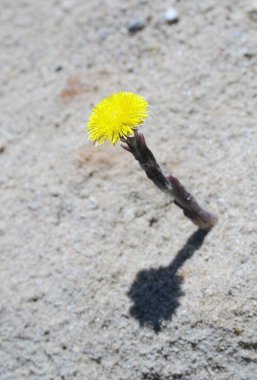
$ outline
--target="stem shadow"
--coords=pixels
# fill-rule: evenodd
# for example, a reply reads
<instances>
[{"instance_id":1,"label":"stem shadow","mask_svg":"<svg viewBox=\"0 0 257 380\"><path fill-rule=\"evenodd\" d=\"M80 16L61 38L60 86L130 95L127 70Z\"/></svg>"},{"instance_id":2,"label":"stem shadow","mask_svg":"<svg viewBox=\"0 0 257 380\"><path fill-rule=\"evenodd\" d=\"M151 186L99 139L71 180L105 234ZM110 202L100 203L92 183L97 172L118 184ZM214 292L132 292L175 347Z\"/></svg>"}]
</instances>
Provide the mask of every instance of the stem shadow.
<instances>
[{"instance_id":1,"label":"stem shadow","mask_svg":"<svg viewBox=\"0 0 257 380\"><path fill-rule=\"evenodd\" d=\"M181 288L182 278L177 273L187 260L192 257L196 250L200 249L209 230L199 229L191 235L181 250L176 255L170 264L166 267L153 268L140 271L137 275L127 294L133 303L129 311L131 316L138 321L141 327L147 326L151 328L157 333L161 331L163 321L171 320L173 316L180 304L179 299L184 293Z\"/></svg>"}]
</instances>

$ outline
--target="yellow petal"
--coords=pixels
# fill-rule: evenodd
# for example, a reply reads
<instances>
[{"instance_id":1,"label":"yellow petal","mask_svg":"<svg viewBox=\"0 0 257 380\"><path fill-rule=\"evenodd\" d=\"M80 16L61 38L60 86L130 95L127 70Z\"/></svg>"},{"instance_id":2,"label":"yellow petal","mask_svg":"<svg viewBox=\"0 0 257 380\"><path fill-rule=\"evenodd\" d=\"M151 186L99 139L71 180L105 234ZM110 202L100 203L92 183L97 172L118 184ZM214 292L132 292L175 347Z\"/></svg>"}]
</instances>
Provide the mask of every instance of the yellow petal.
<instances>
[{"instance_id":1,"label":"yellow petal","mask_svg":"<svg viewBox=\"0 0 257 380\"><path fill-rule=\"evenodd\" d=\"M96 105L91 114L89 119L87 131L88 131L90 139L95 142L102 143L107 140L115 145L121 138L133 135L135 129L137 129L144 121L148 116L148 103L143 96L129 92L120 92L104 99L100 103Z\"/></svg>"}]
</instances>

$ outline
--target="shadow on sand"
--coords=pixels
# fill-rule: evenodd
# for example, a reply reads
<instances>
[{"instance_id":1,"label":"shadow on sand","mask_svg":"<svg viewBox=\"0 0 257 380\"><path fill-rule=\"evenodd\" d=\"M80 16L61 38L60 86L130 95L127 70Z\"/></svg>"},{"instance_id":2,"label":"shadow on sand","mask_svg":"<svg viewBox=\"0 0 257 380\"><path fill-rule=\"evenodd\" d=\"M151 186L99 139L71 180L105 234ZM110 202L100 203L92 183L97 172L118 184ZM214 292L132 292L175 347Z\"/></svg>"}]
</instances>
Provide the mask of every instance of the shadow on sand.
<instances>
[{"instance_id":1,"label":"shadow on sand","mask_svg":"<svg viewBox=\"0 0 257 380\"><path fill-rule=\"evenodd\" d=\"M151 328L157 333L161 331L162 322L165 321L171 320L173 315L180 304L179 299L183 294L181 287L182 281L181 277L177 274L178 271L188 259L192 257L196 250L198 250L202 245L206 236L209 231L199 229L192 234L183 247L176 255L168 267L160 267L156 269L143 270L138 273L130 289L127 294L133 303L130 309L130 314L139 322L140 326L147 326Z\"/></svg>"}]
</instances>

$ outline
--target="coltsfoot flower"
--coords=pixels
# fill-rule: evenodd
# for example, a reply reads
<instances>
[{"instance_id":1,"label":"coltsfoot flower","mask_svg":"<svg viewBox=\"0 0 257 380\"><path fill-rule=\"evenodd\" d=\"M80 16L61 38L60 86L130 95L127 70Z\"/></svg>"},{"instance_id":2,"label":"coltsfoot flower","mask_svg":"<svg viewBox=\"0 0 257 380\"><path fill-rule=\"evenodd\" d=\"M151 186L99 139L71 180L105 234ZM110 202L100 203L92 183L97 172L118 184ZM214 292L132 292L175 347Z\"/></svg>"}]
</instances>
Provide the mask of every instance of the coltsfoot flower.
<instances>
[{"instance_id":1,"label":"coltsfoot flower","mask_svg":"<svg viewBox=\"0 0 257 380\"><path fill-rule=\"evenodd\" d=\"M210 230L217 222L217 216L211 213L202 208L177 178L170 174L164 172L156 160L153 154L146 144L143 134L137 132L137 128L148 116L148 103L142 96L129 92L120 92L102 100L93 110L89 120L88 127L89 138L95 142L102 143L107 140L115 145L120 139L123 143L121 146L132 154L139 163L149 179L161 190L171 195L174 203L183 210L185 216L187 217L201 229Z\"/></svg>"},{"instance_id":2,"label":"coltsfoot flower","mask_svg":"<svg viewBox=\"0 0 257 380\"><path fill-rule=\"evenodd\" d=\"M135 130L140 126L148 116L148 103L143 96L130 92L121 92L112 95L104 99L98 104L96 105L91 114L89 119L87 131L91 140L100 144L106 141L108 141L115 145L119 141L133 135Z\"/></svg>"}]
</instances>

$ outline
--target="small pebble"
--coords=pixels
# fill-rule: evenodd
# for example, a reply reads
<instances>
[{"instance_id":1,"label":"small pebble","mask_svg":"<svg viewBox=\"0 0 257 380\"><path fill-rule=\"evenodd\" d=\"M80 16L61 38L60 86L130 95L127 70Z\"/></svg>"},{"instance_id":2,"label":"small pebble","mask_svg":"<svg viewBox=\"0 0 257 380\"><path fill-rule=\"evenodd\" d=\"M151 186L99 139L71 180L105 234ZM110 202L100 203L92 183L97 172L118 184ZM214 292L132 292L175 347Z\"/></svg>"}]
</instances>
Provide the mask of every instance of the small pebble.
<instances>
[{"instance_id":1,"label":"small pebble","mask_svg":"<svg viewBox=\"0 0 257 380\"><path fill-rule=\"evenodd\" d=\"M59 197L60 195L60 191L58 187L54 188L56 187L54 187L49 190L51 191L49 191L51 196L55 197Z\"/></svg>"},{"instance_id":2,"label":"small pebble","mask_svg":"<svg viewBox=\"0 0 257 380\"><path fill-rule=\"evenodd\" d=\"M257 10L252 9L254 10L249 11L249 17L252 21L257 22Z\"/></svg>"},{"instance_id":3,"label":"small pebble","mask_svg":"<svg viewBox=\"0 0 257 380\"><path fill-rule=\"evenodd\" d=\"M128 29L129 33L134 34L143 29L144 29L145 25L145 22L142 20L134 20L136 21L131 22L128 27Z\"/></svg>"},{"instance_id":4,"label":"small pebble","mask_svg":"<svg viewBox=\"0 0 257 380\"><path fill-rule=\"evenodd\" d=\"M55 72L59 72L63 70L63 67L60 65L55 68Z\"/></svg>"},{"instance_id":5,"label":"small pebble","mask_svg":"<svg viewBox=\"0 0 257 380\"><path fill-rule=\"evenodd\" d=\"M82 188L79 193L79 197L83 199L85 199L89 197L89 196L87 188Z\"/></svg>"},{"instance_id":6,"label":"small pebble","mask_svg":"<svg viewBox=\"0 0 257 380\"><path fill-rule=\"evenodd\" d=\"M102 41L106 40L106 39L110 33L109 29L105 28L104 28L100 30L98 34L98 37L100 41Z\"/></svg>"},{"instance_id":7,"label":"small pebble","mask_svg":"<svg viewBox=\"0 0 257 380\"><path fill-rule=\"evenodd\" d=\"M251 20L255 22L257 22L257 0L253 1L252 0L251 8L248 12L248 15Z\"/></svg>"},{"instance_id":8,"label":"small pebble","mask_svg":"<svg viewBox=\"0 0 257 380\"><path fill-rule=\"evenodd\" d=\"M179 16L177 10L174 8L169 8L165 13L165 19L168 24L170 24L177 23L179 20Z\"/></svg>"},{"instance_id":9,"label":"small pebble","mask_svg":"<svg viewBox=\"0 0 257 380\"><path fill-rule=\"evenodd\" d=\"M5 144L3 143L5 142L0 141L0 154L4 152L6 148Z\"/></svg>"},{"instance_id":10,"label":"small pebble","mask_svg":"<svg viewBox=\"0 0 257 380\"><path fill-rule=\"evenodd\" d=\"M134 70L134 66L132 64L128 64L127 67L127 72L132 73Z\"/></svg>"},{"instance_id":11,"label":"small pebble","mask_svg":"<svg viewBox=\"0 0 257 380\"><path fill-rule=\"evenodd\" d=\"M70 12L70 9L71 11L73 5L72 0L63 0L61 3L62 8L64 12Z\"/></svg>"},{"instance_id":12,"label":"small pebble","mask_svg":"<svg viewBox=\"0 0 257 380\"><path fill-rule=\"evenodd\" d=\"M256 55L257 57L257 50L248 50L250 51L246 51L244 54L245 57L249 59L254 58Z\"/></svg>"},{"instance_id":13,"label":"small pebble","mask_svg":"<svg viewBox=\"0 0 257 380\"><path fill-rule=\"evenodd\" d=\"M87 204L87 208L93 210L100 208L99 207L99 205L96 199L92 197L91 196L88 200Z\"/></svg>"}]
</instances>

